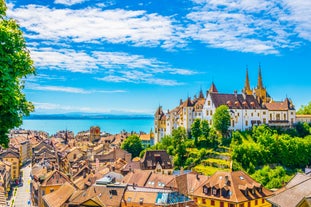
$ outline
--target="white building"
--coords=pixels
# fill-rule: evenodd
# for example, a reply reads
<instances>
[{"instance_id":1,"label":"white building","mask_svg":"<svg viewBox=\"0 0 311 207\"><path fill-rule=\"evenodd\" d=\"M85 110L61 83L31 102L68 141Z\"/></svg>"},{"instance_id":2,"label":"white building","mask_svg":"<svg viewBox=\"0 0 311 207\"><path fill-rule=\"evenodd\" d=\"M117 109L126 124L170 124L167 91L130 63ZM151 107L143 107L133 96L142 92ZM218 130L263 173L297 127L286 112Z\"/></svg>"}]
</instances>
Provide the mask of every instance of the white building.
<instances>
[{"instance_id":1,"label":"white building","mask_svg":"<svg viewBox=\"0 0 311 207\"><path fill-rule=\"evenodd\" d=\"M213 125L212 120L213 115L218 107L221 105L226 105L229 107L229 111L231 118L231 124L228 130L245 130L255 125L266 124L272 126L290 127L295 121L296 114L294 106L291 101L287 98L283 101L277 102L273 101L263 86L260 66L259 69L257 87L251 91L248 76L248 70L246 70L246 75L245 86L240 95L236 91L232 94L227 94L219 93L214 83L213 82L205 97L201 89L198 97L195 96L192 101L190 97L183 101L181 99L179 106L166 113L163 112L162 107L159 107L155 115L155 144L159 141L166 135L171 135L173 130L181 126L185 128L189 132L192 124L195 119L202 119L207 120L210 125Z\"/></svg>"}]
</instances>

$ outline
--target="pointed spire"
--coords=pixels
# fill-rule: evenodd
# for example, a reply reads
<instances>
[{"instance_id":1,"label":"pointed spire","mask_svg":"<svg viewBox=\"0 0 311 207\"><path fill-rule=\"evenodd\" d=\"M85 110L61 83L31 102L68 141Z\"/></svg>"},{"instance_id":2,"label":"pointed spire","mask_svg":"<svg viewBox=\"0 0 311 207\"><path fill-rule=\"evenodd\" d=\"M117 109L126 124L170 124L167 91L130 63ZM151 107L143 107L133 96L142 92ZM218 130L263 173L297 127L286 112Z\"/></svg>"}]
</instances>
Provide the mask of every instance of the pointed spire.
<instances>
[{"instance_id":1,"label":"pointed spire","mask_svg":"<svg viewBox=\"0 0 311 207\"><path fill-rule=\"evenodd\" d=\"M259 63L258 75L258 79L257 88L259 89L263 89L262 77L261 70L261 66Z\"/></svg>"},{"instance_id":2,"label":"pointed spire","mask_svg":"<svg viewBox=\"0 0 311 207\"><path fill-rule=\"evenodd\" d=\"M218 93L218 91L213 81L209 90L210 93Z\"/></svg>"},{"instance_id":3,"label":"pointed spire","mask_svg":"<svg viewBox=\"0 0 311 207\"><path fill-rule=\"evenodd\" d=\"M248 67L246 67L246 74L245 85L244 89L245 87L245 90L250 90L250 85L248 71Z\"/></svg>"},{"instance_id":4,"label":"pointed spire","mask_svg":"<svg viewBox=\"0 0 311 207\"><path fill-rule=\"evenodd\" d=\"M204 95L202 89L200 89L199 96L199 98L204 98Z\"/></svg>"}]
</instances>

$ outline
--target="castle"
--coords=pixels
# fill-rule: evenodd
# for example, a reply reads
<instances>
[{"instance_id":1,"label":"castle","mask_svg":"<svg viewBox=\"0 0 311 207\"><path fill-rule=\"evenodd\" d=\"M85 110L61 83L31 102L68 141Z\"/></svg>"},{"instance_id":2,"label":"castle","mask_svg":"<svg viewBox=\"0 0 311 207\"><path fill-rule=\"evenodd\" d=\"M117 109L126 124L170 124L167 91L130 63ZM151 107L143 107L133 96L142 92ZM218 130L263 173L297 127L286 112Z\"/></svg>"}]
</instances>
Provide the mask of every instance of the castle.
<instances>
[{"instance_id":1,"label":"castle","mask_svg":"<svg viewBox=\"0 0 311 207\"><path fill-rule=\"evenodd\" d=\"M202 90L200 90L198 97L196 95L192 100L189 96L185 101L180 100L179 106L171 110L164 112L161 106L159 106L154 115L155 143L159 142L165 135L171 135L173 130L179 127L184 127L189 132L192 124L195 119L207 120L211 126L213 124L212 117L217 107L221 105L227 105L229 109L229 113L231 117L231 121L229 130L245 130L255 125L265 124L272 126L290 127L295 121L296 113L292 101L287 98L283 101L274 101L267 92L262 79L261 68L259 65L258 72L258 79L256 88L251 89L248 74L248 69L246 69L246 74L245 85L240 95L236 91L232 94L219 93L214 83L211 84L210 88L206 93L205 98Z\"/></svg>"}]
</instances>

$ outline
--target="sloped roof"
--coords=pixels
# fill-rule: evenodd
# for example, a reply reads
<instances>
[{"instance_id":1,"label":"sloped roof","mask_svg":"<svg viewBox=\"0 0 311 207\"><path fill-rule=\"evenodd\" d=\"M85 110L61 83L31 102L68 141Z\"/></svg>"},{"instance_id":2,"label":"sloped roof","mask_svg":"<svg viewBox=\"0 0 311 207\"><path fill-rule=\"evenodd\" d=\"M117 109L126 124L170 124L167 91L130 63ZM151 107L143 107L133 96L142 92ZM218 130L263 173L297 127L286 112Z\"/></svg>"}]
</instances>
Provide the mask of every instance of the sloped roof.
<instances>
[{"instance_id":1,"label":"sloped roof","mask_svg":"<svg viewBox=\"0 0 311 207\"><path fill-rule=\"evenodd\" d=\"M194 191L193 195L199 195L199 196L237 203L256 199L264 197L271 196L272 192L266 189L259 184L248 175L242 171L224 172L218 171L210 177L204 182ZM205 194L203 191L203 187L219 189L224 189L230 192L229 195L225 197L221 195L216 196L211 194ZM254 194L251 192L248 193L248 196L245 195L243 191L246 190L251 190L254 189ZM260 193L256 188L261 188L262 190Z\"/></svg>"},{"instance_id":2,"label":"sloped roof","mask_svg":"<svg viewBox=\"0 0 311 207\"><path fill-rule=\"evenodd\" d=\"M141 161L142 170L143 169L155 169L158 162L162 167L162 169L172 169L173 167L172 161L171 160L169 156L165 150L147 150L144 155L144 156Z\"/></svg>"},{"instance_id":3,"label":"sloped roof","mask_svg":"<svg viewBox=\"0 0 311 207\"><path fill-rule=\"evenodd\" d=\"M276 102L267 103L265 104L268 110L275 111L281 111L294 110L294 107L291 103L287 97L284 101Z\"/></svg>"},{"instance_id":4,"label":"sloped roof","mask_svg":"<svg viewBox=\"0 0 311 207\"><path fill-rule=\"evenodd\" d=\"M92 185L92 186L78 194L73 196L69 203L73 205L80 205L88 201L88 200L92 200L96 202L97 203L99 201L106 206L108 206L119 207L125 190L125 187L121 186L114 186L116 187L111 186L97 185Z\"/></svg>"},{"instance_id":5,"label":"sloped roof","mask_svg":"<svg viewBox=\"0 0 311 207\"><path fill-rule=\"evenodd\" d=\"M66 182L57 190L53 192L43 196L43 200L47 203L49 207L59 207L63 205L71 196L76 189L68 182Z\"/></svg>"},{"instance_id":6,"label":"sloped roof","mask_svg":"<svg viewBox=\"0 0 311 207\"><path fill-rule=\"evenodd\" d=\"M290 188L288 188L282 192L279 193L268 199L269 202L274 204L280 207L294 207L306 196L307 196L311 195L311 177L308 177L310 178L305 180L303 179L302 178L302 182L298 183L301 177L299 174L297 179L292 179L293 182L290 183ZM296 184L296 185L293 184L297 183Z\"/></svg>"},{"instance_id":7,"label":"sloped roof","mask_svg":"<svg viewBox=\"0 0 311 207\"><path fill-rule=\"evenodd\" d=\"M220 106L221 105L226 105L231 109L261 109L264 107L261 107L261 106L253 95L235 94L225 94L215 93L211 93L210 95L213 102L216 108Z\"/></svg>"}]
</instances>

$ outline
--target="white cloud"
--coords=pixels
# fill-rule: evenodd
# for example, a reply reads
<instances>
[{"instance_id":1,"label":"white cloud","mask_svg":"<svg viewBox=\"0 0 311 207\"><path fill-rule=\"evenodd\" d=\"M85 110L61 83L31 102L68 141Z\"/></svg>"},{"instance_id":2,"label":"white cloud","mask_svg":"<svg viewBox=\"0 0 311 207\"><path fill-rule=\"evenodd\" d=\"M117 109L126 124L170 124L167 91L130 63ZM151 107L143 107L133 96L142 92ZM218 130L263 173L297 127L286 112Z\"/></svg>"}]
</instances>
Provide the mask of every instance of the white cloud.
<instances>
[{"instance_id":1,"label":"white cloud","mask_svg":"<svg viewBox=\"0 0 311 207\"><path fill-rule=\"evenodd\" d=\"M72 5L81 3L85 1L86 0L55 0L54 3L57 4L62 4L71 6Z\"/></svg>"},{"instance_id":2,"label":"white cloud","mask_svg":"<svg viewBox=\"0 0 311 207\"><path fill-rule=\"evenodd\" d=\"M111 75L106 76L102 78L98 78L96 79L108 82L126 82L139 84L140 83L151 84L167 86L173 86L180 85L184 84L175 80L158 78L156 77L151 73L150 72L133 70L127 71L129 70L125 70L123 71L119 71L118 73Z\"/></svg>"},{"instance_id":3,"label":"white cloud","mask_svg":"<svg viewBox=\"0 0 311 207\"><path fill-rule=\"evenodd\" d=\"M292 1L290 0L284 0L285 4L285 8L288 9L289 13L288 16L284 15L282 20L285 20L290 22L295 25L295 32L297 32L300 37L309 41L311 41L311 23L310 25L311 19L311 1L299 0Z\"/></svg>"},{"instance_id":4,"label":"white cloud","mask_svg":"<svg viewBox=\"0 0 311 207\"><path fill-rule=\"evenodd\" d=\"M109 109L105 108L101 108L97 107L96 109L89 107L83 107L69 105L65 105L54 103L36 102L32 102L35 106L35 112L40 112L49 113L50 111L54 112L52 111L72 112L77 112L96 113L103 113L122 114L132 113L135 114L153 114L153 111L152 111L145 109L135 109L119 108L117 109L113 108Z\"/></svg>"},{"instance_id":5,"label":"white cloud","mask_svg":"<svg viewBox=\"0 0 311 207\"><path fill-rule=\"evenodd\" d=\"M79 52L69 49L64 49L56 50L52 48L31 48L31 55L35 63L36 67L43 69L66 70L72 72L88 73L96 75L96 79L109 82L119 82L144 83L162 85L178 85L182 84L174 80L159 78L158 75L163 74L167 76L183 75L183 76L196 74L196 72L191 70L178 68L172 68L170 64L165 62L160 61L155 58L146 58L142 55L138 55L121 52L110 52L94 51L90 53L83 52Z\"/></svg>"},{"instance_id":6,"label":"white cloud","mask_svg":"<svg viewBox=\"0 0 311 207\"><path fill-rule=\"evenodd\" d=\"M52 48L30 48L31 52L32 59L34 60L36 67L52 69L63 70L68 70L72 72L89 73L99 68L96 65L96 60L85 52L77 52L73 50L67 49L61 49L57 50Z\"/></svg>"},{"instance_id":7,"label":"white cloud","mask_svg":"<svg viewBox=\"0 0 311 207\"><path fill-rule=\"evenodd\" d=\"M103 10L96 8L87 8L78 10L66 9L52 9L44 6L34 5L29 5L25 7L15 8L11 4L7 15L18 20L21 25L26 31L26 36L31 40L36 40L63 41L83 42L94 41L116 43L125 43L140 46L145 46L149 47L160 46L168 47L168 43L179 37L175 36L175 28L170 17L166 17L153 13L149 14L145 11L141 10L135 11L119 9L111 10ZM74 1L61 1L64 2L76 2Z\"/></svg>"},{"instance_id":8,"label":"white cloud","mask_svg":"<svg viewBox=\"0 0 311 207\"><path fill-rule=\"evenodd\" d=\"M45 112L47 112L47 110L52 110L67 111L67 112L69 111L74 112L72 111L81 112L92 112L93 109L89 107L85 107L69 106L59 104L49 103L33 102L33 103L35 107L35 111L42 110Z\"/></svg>"},{"instance_id":9,"label":"white cloud","mask_svg":"<svg viewBox=\"0 0 311 207\"><path fill-rule=\"evenodd\" d=\"M281 48L290 48L295 47L300 44L293 37L298 34L302 38L311 41L311 27L309 23L311 20L311 2L302 0L294 1L287 0L281 1L253 0L255 1L241 0L236 1L230 0L192 0L196 5L186 17L193 22L188 24L186 32L188 36L194 39L205 43L210 47L223 48L228 50L266 54L279 54Z\"/></svg>"},{"instance_id":10,"label":"white cloud","mask_svg":"<svg viewBox=\"0 0 311 207\"><path fill-rule=\"evenodd\" d=\"M32 84L28 84L27 87L29 89L43 91L54 91L59 92L74 93L81 94L100 93L123 93L127 91L123 90L88 90L80 88L71 87L59 86L44 85Z\"/></svg>"}]
</instances>

